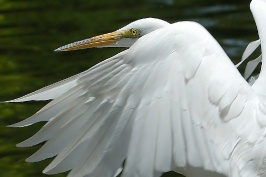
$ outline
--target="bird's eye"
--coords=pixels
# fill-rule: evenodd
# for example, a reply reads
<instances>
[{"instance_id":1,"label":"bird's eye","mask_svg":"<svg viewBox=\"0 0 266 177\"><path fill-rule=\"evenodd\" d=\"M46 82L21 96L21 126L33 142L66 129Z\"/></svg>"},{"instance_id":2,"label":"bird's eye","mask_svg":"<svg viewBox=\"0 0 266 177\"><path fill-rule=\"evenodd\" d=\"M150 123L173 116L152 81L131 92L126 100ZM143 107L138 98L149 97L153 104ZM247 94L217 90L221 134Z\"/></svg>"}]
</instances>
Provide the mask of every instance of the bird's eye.
<instances>
[{"instance_id":1,"label":"bird's eye","mask_svg":"<svg viewBox=\"0 0 266 177\"><path fill-rule=\"evenodd\" d=\"M137 29L133 28L129 31L131 31L132 35L137 37L140 36L140 31Z\"/></svg>"}]
</instances>

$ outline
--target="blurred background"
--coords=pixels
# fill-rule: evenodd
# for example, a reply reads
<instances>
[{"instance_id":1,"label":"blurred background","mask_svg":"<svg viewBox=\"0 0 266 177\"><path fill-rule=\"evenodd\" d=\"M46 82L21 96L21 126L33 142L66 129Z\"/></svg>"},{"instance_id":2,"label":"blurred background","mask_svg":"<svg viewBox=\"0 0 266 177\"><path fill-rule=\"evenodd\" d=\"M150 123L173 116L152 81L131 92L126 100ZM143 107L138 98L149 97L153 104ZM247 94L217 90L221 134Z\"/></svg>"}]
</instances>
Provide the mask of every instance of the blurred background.
<instances>
[{"instance_id":1,"label":"blurred background","mask_svg":"<svg viewBox=\"0 0 266 177\"><path fill-rule=\"evenodd\" d=\"M239 62L242 54L248 43L258 38L255 24L249 9L250 1L228 0L114 0L63 0L0 0L0 100L10 100L85 70L97 63L123 50L111 48L82 50L78 51L57 53L52 51L56 48L65 44L115 30L137 19L148 17L153 17L162 19L172 23L185 20L196 21L206 27L222 46L234 63ZM45 177L41 172L51 159L37 163L28 163L23 161L40 147L39 146L26 148L16 148L15 145L34 134L43 124L39 124L24 128L7 128L6 126L27 118L47 103L45 102L28 102L30 103L0 104L0 177ZM163 177L175 177L180 176L173 173L167 173ZM61 174L54 177L63 177L67 174Z\"/></svg>"}]
</instances>

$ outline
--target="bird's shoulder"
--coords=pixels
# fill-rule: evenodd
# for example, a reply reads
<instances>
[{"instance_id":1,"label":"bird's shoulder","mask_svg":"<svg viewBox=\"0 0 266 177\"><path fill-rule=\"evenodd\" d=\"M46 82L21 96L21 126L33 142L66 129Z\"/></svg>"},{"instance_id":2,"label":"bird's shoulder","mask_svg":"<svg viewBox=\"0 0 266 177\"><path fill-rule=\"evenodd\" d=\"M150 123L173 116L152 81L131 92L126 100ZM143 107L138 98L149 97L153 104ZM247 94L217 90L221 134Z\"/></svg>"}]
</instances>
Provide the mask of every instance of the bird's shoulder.
<instances>
[{"instance_id":1,"label":"bird's shoulder","mask_svg":"<svg viewBox=\"0 0 266 177\"><path fill-rule=\"evenodd\" d=\"M187 60L192 59L197 59L199 60L206 56L213 56L217 58L222 58L222 60L230 60L227 56L222 48L219 44L207 30L200 24L196 22L186 21L177 22L154 31L142 37L133 44L124 55L123 59L126 63L130 63L136 66L146 64L157 62L161 62L173 56L180 59L187 58Z\"/></svg>"}]
</instances>

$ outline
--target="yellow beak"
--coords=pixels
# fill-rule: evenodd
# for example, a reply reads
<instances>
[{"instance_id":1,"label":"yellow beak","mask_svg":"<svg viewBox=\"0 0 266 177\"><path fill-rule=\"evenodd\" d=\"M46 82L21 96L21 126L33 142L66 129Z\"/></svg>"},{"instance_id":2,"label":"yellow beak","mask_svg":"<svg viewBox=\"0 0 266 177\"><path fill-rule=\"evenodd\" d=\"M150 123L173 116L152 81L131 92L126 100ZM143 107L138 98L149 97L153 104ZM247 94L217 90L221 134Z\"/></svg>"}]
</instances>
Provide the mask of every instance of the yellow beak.
<instances>
[{"instance_id":1,"label":"yellow beak","mask_svg":"<svg viewBox=\"0 0 266 177\"><path fill-rule=\"evenodd\" d=\"M71 43L58 48L54 51L67 51L83 49L87 48L100 47L105 46L116 43L119 40L123 38L123 33L115 31L115 32L108 33L90 38L83 40Z\"/></svg>"}]
</instances>

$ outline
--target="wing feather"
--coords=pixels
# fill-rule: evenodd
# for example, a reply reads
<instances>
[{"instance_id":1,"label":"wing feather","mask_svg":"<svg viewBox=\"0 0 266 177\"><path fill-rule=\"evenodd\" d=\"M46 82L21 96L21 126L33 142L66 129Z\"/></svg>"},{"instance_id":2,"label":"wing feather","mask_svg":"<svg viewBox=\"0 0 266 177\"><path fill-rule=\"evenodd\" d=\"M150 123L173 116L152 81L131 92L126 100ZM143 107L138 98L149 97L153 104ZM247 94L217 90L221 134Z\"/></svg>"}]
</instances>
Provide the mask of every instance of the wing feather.
<instances>
[{"instance_id":1,"label":"wing feather","mask_svg":"<svg viewBox=\"0 0 266 177\"><path fill-rule=\"evenodd\" d=\"M102 74L101 71L106 71L108 68L110 72L110 70L115 69L116 66L118 66L114 64L120 61L115 58L119 58L119 54L98 64L94 66L88 70L58 82L40 89L31 93L21 97L13 100L7 101L5 102L22 102L34 100L49 100L58 98L61 95L77 85L77 80L81 77L87 74L90 74L92 79Z\"/></svg>"},{"instance_id":2,"label":"wing feather","mask_svg":"<svg viewBox=\"0 0 266 177\"><path fill-rule=\"evenodd\" d=\"M53 136L57 136L57 132L62 132L64 128L70 124L75 124L75 121L77 121L81 115L86 114L87 116L87 106L84 106L84 102L83 102L79 99L75 100L76 103L72 103L72 106L75 105L75 107L72 107L67 110L56 115L53 119L48 122L34 135L28 139L18 144L18 146L22 147L31 146L35 145L52 138ZM83 120L78 120L81 122L76 122L79 124L83 122ZM79 113L75 114L74 113L78 111L78 112Z\"/></svg>"},{"instance_id":3,"label":"wing feather","mask_svg":"<svg viewBox=\"0 0 266 177\"><path fill-rule=\"evenodd\" d=\"M178 95L178 92L182 93L183 90L182 89L185 84L185 82L181 76L180 78L180 74L177 74L176 76L177 78L175 79L179 80L180 87L179 87L177 91L171 89L172 102L171 109L171 113L172 117L171 121L172 125L171 128L173 136L173 140L172 138L173 144L173 151L174 165L176 165L178 167L185 167L187 163L186 158L186 142L185 138L184 129L185 127L182 126L183 122L182 124L183 119L179 119L175 117L180 117L182 109L182 106L177 107L177 105L181 105L183 104L181 100L180 99L180 95ZM177 84L177 82L173 82L173 84ZM183 118L186 119L186 117Z\"/></svg>"},{"instance_id":4,"label":"wing feather","mask_svg":"<svg viewBox=\"0 0 266 177\"><path fill-rule=\"evenodd\" d=\"M132 47L82 73L64 81L15 100L10 100L16 102L43 98L47 94L54 99L36 114L25 120L13 125L18 128L42 121L48 121L37 134L19 144L19 146L31 146L46 141L42 148L30 157L27 161L37 161L56 156L43 173L54 174L70 170L69 177L98 176L112 177L126 158L123 177L159 177L161 173L171 170L175 170L190 177L214 175L221 176L221 174L237 177L244 171L254 170L253 166L245 169L243 165L259 154L246 155L247 150L255 146L259 149L266 144L261 136L266 122L262 120L265 106L240 74L221 48L208 32L198 24L189 22L183 22L171 25L144 36L137 41Z\"/></svg>"},{"instance_id":5,"label":"wing feather","mask_svg":"<svg viewBox=\"0 0 266 177\"><path fill-rule=\"evenodd\" d=\"M95 100L94 105L90 105L90 110L87 106L84 106L83 110L78 108L79 114L76 115L71 117L72 119L70 122L63 126L59 124L59 125L55 123L51 123L50 125L51 126L46 128L45 132L38 132L34 138L40 142L40 141L49 140L35 153L27 159L27 161L34 162L46 159L54 156L58 154L74 139L75 139L80 132L80 128L84 126L82 125L87 125L87 122L91 120L87 118L89 117L88 116L92 115L94 108L95 110L95 105L97 105L97 100L96 102ZM42 138L46 134L50 135L50 130L54 134L45 139ZM71 114L69 114L65 117L71 116L77 110L72 110ZM64 120L65 119L57 121L63 122ZM82 101L81 104L83 104ZM98 103L99 105L99 100Z\"/></svg>"},{"instance_id":6,"label":"wing feather","mask_svg":"<svg viewBox=\"0 0 266 177\"><path fill-rule=\"evenodd\" d=\"M157 135L156 151L155 153L156 155L155 164L155 168L159 171L170 171L172 166L172 158L173 154L172 149L172 139L171 129L168 127L171 127L171 117L170 112L171 100L171 96L168 89L168 88L167 84L166 87L164 91L165 92L165 96L161 98L160 104L158 109L160 110L159 118L158 123L161 126L158 126Z\"/></svg>"},{"instance_id":7,"label":"wing feather","mask_svg":"<svg viewBox=\"0 0 266 177\"><path fill-rule=\"evenodd\" d=\"M36 123L44 121L48 121L54 116L60 112L60 110L63 110L68 107L72 105L70 104L83 92L78 91L78 89L74 89L74 91L72 92L68 92L64 94L63 95L63 96L49 103L44 107L32 116L27 119L23 120L22 121L12 125L9 126L12 127L23 127L31 125L35 123ZM67 98L69 99L66 99Z\"/></svg>"}]
</instances>

